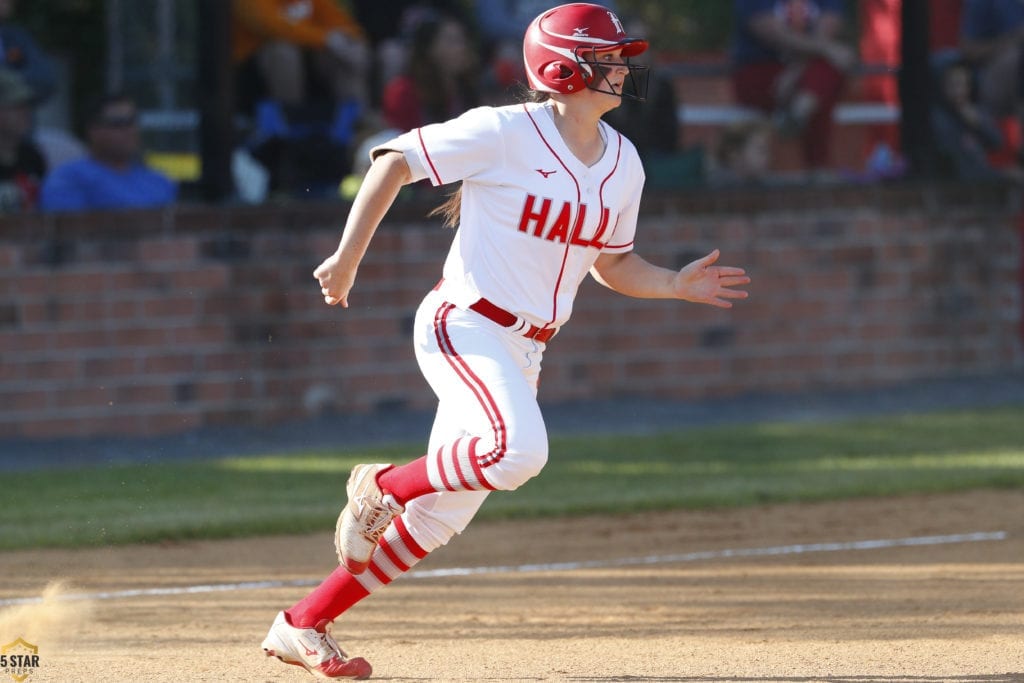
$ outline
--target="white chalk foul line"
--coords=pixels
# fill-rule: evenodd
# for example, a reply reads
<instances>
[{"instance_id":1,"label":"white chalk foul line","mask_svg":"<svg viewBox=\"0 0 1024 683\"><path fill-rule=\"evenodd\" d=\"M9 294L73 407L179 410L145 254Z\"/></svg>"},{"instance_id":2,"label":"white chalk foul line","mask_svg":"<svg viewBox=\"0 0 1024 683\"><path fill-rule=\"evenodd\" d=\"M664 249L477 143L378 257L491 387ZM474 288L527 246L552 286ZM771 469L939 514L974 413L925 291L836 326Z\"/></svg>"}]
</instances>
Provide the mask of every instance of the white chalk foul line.
<instances>
[{"instance_id":1,"label":"white chalk foul line","mask_svg":"<svg viewBox=\"0 0 1024 683\"><path fill-rule=\"evenodd\" d=\"M902 547L925 546L1005 540L1009 535L1004 531L995 531L888 539L789 545L755 548L727 549L686 553L571 562L513 565L445 568L410 572L406 578L417 579L504 573L550 572L680 563L721 559L792 555L842 551L870 550ZM302 587L318 585L321 579L301 579L297 580L275 580L175 587L65 594L58 596L58 600L105 600L145 596L162 596L289 587ZM42 597L0 599L0 607L42 603Z\"/></svg>"}]
</instances>

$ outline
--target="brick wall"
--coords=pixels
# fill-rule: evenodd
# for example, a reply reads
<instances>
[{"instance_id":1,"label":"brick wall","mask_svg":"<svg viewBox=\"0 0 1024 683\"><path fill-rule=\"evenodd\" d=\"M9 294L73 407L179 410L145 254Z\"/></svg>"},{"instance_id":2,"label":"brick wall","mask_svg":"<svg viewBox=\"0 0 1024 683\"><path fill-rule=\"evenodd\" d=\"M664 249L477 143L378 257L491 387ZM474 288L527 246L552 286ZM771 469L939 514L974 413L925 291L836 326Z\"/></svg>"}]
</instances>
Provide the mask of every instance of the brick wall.
<instances>
[{"instance_id":1,"label":"brick wall","mask_svg":"<svg viewBox=\"0 0 1024 683\"><path fill-rule=\"evenodd\" d=\"M348 311L324 305L310 271L336 246L345 208L334 203L246 208L181 207L165 211L0 220L0 436L36 437L163 433L225 423L268 423L326 410L365 412L394 406L429 407L434 398L417 372L409 340L413 310L436 279L452 233L423 222L424 206L410 201L394 208L370 248ZM722 249L725 262L746 266L754 279L751 298L729 312L677 302L629 300L588 281L583 286L573 322L549 345L541 391L542 401L636 395L686 399L756 392L783 392L885 384L898 381L1021 368L1021 242L1013 194L999 188L850 188L646 197L637 249L658 264L678 267L715 246Z\"/></svg>"}]
</instances>

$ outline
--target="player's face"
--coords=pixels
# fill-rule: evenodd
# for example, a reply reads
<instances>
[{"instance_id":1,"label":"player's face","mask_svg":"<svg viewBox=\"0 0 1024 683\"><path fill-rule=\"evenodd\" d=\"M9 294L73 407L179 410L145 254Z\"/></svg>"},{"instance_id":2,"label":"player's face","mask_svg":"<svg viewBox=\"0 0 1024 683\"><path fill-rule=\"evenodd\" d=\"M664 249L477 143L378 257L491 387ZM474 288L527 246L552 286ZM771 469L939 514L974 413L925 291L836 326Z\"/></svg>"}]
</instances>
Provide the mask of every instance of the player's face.
<instances>
[{"instance_id":1,"label":"player's face","mask_svg":"<svg viewBox=\"0 0 1024 683\"><path fill-rule=\"evenodd\" d=\"M586 61L596 72L595 79L590 88L606 101L610 109L617 107L621 102L621 95L624 84L629 76L629 68L622 56L622 49L618 48L610 51L593 53L585 56Z\"/></svg>"}]
</instances>

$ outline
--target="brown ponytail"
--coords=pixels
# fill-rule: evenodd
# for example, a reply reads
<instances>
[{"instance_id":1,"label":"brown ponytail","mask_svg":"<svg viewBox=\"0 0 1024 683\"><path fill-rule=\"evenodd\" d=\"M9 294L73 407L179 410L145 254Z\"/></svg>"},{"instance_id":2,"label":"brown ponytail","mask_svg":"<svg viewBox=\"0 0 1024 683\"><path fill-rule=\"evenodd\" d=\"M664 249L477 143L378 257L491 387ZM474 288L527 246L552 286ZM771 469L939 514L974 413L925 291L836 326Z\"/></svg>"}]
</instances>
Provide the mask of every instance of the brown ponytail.
<instances>
[{"instance_id":1,"label":"brown ponytail","mask_svg":"<svg viewBox=\"0 0 1024 683\"><path fill-rule=\"evenodd\" d=\"M461 206L462 186L460 182L458 187L450 194L444 202L430 211L427 217L443 216L443 227L448 228L454 228L458 227L461 216Z\"/></svg>"}]
</instances>

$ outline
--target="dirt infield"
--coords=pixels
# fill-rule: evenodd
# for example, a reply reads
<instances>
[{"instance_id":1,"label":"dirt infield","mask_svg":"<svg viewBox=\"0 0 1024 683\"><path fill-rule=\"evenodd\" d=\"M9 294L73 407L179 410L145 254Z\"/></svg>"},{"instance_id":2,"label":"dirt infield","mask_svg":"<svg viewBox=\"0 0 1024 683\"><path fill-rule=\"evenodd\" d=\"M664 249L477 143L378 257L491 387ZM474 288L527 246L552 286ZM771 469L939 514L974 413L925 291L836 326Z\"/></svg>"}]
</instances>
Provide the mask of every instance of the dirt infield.
<instances>
[{"instance_id":1,"label":"dirt infield","mask_svg":"<svg viewBox=\"0 0 1024 683\"><path fill-rule=\"evenodd\" d=\"M418 567L418 571L353 608L334 628L344 647L373 661L376 679L403 681L539 680L544 681L838 681L849 682L1024 681L1024 491L1002 491L701 512L682 512L530 522L480 522ZM53 580L67 583L50 591L93 597L4 607L0 619L0 646L20 637L38 647L39 663L27 681L314 681L303 670L264 658L258 646L276 612L308 591L303 582L319 578L334 567L330 533L313 535L86 550L13 552L0 555L0 601L36 596ZM422 575L443 569L561 562L566 565L443 577ZM935 537L930 545L851 548L849 542ZM179 588L216 584L232 590L182 593ZM1003 532L974 542L954 535ZM257 581L278 582L262 588L233 585ZM615 562L649 555L648 563ZM0 682L14 679L0 668Z\"/></svg>"}]
</instances>

